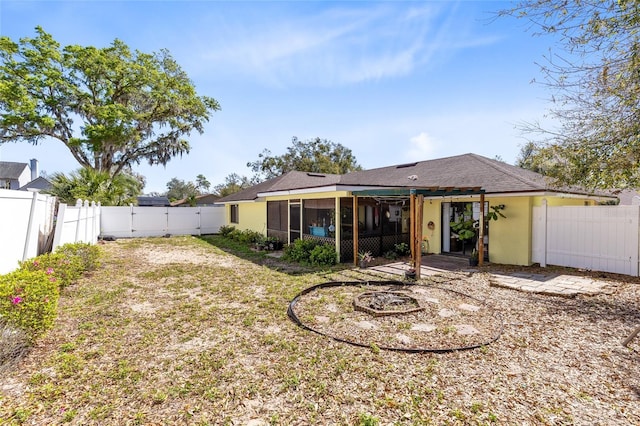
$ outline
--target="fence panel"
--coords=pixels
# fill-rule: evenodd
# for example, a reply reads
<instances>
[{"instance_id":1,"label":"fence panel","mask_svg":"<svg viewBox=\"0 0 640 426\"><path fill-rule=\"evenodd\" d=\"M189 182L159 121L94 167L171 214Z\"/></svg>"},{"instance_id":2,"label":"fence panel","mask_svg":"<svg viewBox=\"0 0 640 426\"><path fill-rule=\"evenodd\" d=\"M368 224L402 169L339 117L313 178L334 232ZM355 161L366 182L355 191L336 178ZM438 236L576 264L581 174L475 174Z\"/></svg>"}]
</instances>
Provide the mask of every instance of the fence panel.
<instances>
[{"instance_id":1,"label":"fence panel","mask_svg":"<svg viewBox=\"0 0 640 426\"><path fill-rule=\"evenodd\" d=\"M102 207L101 230L101 235L119 238L139 237L162 236L167 234L176 235L196 235L217 233L224 222L224 206L208 206L205 207Z\"/></svg>"},{"instance_id":2,"label":"fence panel","mask_svg":"<svg viewBox=\"0 0 640 426\"><path fill-rule=\"evenodd\" d=\"M132 207L132 236L137 237L144 237L163 236L169 233L168 230L168 207Z\"/></svg>"},{"instance_id":3,"label":"fence panel","mask_svg":"<svg viewBox=\"0 0 640 426\"><path fill-rule=\"evenodd\" d=\"M93 203L77 201L76 206L69 206L64 203L60 203L58 210L56 229L53 245L53 249L64 244L80 242L95 244L99 235L101 215L101 207Z\"/></svg>"},{"instance_id":4,"label":"fence panel","mask_svg":"<svg viewBox=\"0 0 640 426\"><path fill-rule=\"evenodd\" d=\"M225 222L225 209L223 204L218 206L211 206L201 207L200 222L200 228L201 234L214 234L219 232L221 226L223 226Z\"/></svg>"},{"instance_id":5,"label":"fence panel","mask_svg":"<svg viewBox=\"0 0 640 426\"><path fill-rule=\"evenodd\" d=\"M53 229L53 221L56 199L47 195L32 192L0 189L0 274L8 273L18 267L18 262L36 256L44 251Z\"/></svg>"},{"instance_id":6,"label":"fence panel","mask_svg":"<svg viewBox=\"0 0 640 426\"><path fill-rule=\"evenodd\" d=\"M532 261L544 265L549 264L639 276L639 254L640 206L596 206L550 207L544 206L534 208L533 215L532 244Z\"/></svg>"},{"instance_id":7,"label":"fence panel","mask_svg":"<svg viewBox=\"0 0 640 426\"><path fill-rule=\"evenodd\" d=\"M167 233L174 235L201 235L200 217L201 215L200 208L196 207L180 207L178 208L169 208L167 212Z\"/></svg>"}]
</instances>

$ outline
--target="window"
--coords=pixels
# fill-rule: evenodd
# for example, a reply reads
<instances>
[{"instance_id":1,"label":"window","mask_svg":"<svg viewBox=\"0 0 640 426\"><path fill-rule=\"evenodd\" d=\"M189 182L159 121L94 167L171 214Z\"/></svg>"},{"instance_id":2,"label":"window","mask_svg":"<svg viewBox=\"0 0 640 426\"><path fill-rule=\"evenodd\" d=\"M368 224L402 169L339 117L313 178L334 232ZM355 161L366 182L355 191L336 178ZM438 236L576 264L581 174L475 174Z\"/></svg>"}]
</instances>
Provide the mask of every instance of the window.
<instances>
[{"instance_id":1,"label":"window","mask_svg":"<svg viewBox=\"0 0 640 426\"><path fill-rule=\"evenodd\" d=\"M236 203L235 205L230 205L230 222L233 223L239 223L239 207Z\"/></svg>"}]
</instances>

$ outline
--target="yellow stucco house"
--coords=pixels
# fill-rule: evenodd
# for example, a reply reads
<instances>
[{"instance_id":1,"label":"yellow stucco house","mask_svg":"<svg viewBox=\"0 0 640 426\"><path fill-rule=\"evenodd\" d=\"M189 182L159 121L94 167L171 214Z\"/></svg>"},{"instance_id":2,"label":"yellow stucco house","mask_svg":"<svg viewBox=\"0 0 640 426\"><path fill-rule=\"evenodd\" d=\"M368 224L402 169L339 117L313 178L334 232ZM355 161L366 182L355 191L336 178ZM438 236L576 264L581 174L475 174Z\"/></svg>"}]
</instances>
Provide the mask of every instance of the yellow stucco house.
<instances>
[{"instance_id":1,"label":"yellow stucco house","mask_svg":"<svg viewBox=\"0 0 640 426\"><path fill-rule=\"evenodd\" d=\"M240 229L250 229L289 243L299 238L314 239L335 245L341 262L352 261L357 251L370 251L378 257L401 242L414 243L417 235L423 252L458 255L469 255L473 247L477 247L490 262L515 265L530 265L532 261L532 208L546 200L547 205L594 205L611 197L582 189L554 187L540 174L475 154L466 154L457 156L398 165L338 175L301 172L290 172L218 200L225 205L226 223ZM470 240L461 240L451 225L466 219L476 220L477 236ZM496 220L482 220L497 205L503 215ZM486 224L482 230L477 226L481 222Z\"/></svg>"}]
</instances>

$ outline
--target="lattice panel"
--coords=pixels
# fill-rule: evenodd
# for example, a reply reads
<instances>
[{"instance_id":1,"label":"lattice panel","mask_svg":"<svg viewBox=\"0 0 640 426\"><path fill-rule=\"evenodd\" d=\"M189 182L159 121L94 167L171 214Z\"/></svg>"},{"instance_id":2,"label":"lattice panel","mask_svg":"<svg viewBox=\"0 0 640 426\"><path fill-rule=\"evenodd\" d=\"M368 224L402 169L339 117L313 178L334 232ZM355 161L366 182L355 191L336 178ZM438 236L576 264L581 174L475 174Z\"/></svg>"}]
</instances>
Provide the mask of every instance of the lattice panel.
<instances>
[{"instance_id":1,"label":"lattice panel","mask_svg":"<svg viewBox=\"0 0 640 426\"><path fill-rule=\"evenodd\" d=\"M369 251L375 256L381 256L380 245L380 237L366 237L364 238L360 238L358 244L358 252L364 252Z\"/></svg>"}]
</instances>

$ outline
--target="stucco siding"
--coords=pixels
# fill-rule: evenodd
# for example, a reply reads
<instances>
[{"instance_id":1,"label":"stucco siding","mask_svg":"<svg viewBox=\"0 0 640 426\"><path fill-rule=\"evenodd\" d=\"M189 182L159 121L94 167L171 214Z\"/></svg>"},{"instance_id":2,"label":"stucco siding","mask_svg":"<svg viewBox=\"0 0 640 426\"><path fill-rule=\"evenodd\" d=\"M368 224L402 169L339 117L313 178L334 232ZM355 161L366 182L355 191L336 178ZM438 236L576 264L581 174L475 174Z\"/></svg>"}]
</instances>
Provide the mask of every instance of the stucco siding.
<instances>
[{"instance_id":1,"label":"stucco siding","mask_svg":"<svg viewBox=\"0 0 640 426\"><path fill-rule=\"evenodd\" d=\"M532 202L531 197L505 197L503 198L486 198L490 206L505 204L505 209L501 211L507 218L500 217L496 220L489 221L489 261L493 263L519 265L531 265L531 206Z\"/></svg>"},{"instance_id":2,"label":"stucco siding","mask_svg":"<svg viewBox=\"0 0 640 426\"><path fill-rule=\"evenodd\" d=\"M252 230L266 235L266 201L254 201L256 202L242 203L238 203L238 223L231 223L230 220L231 215L230 210L231 209L230 205L226 205L226 222L227 224L235 227L240 230Z\"/></svg>"}]
</instances>

